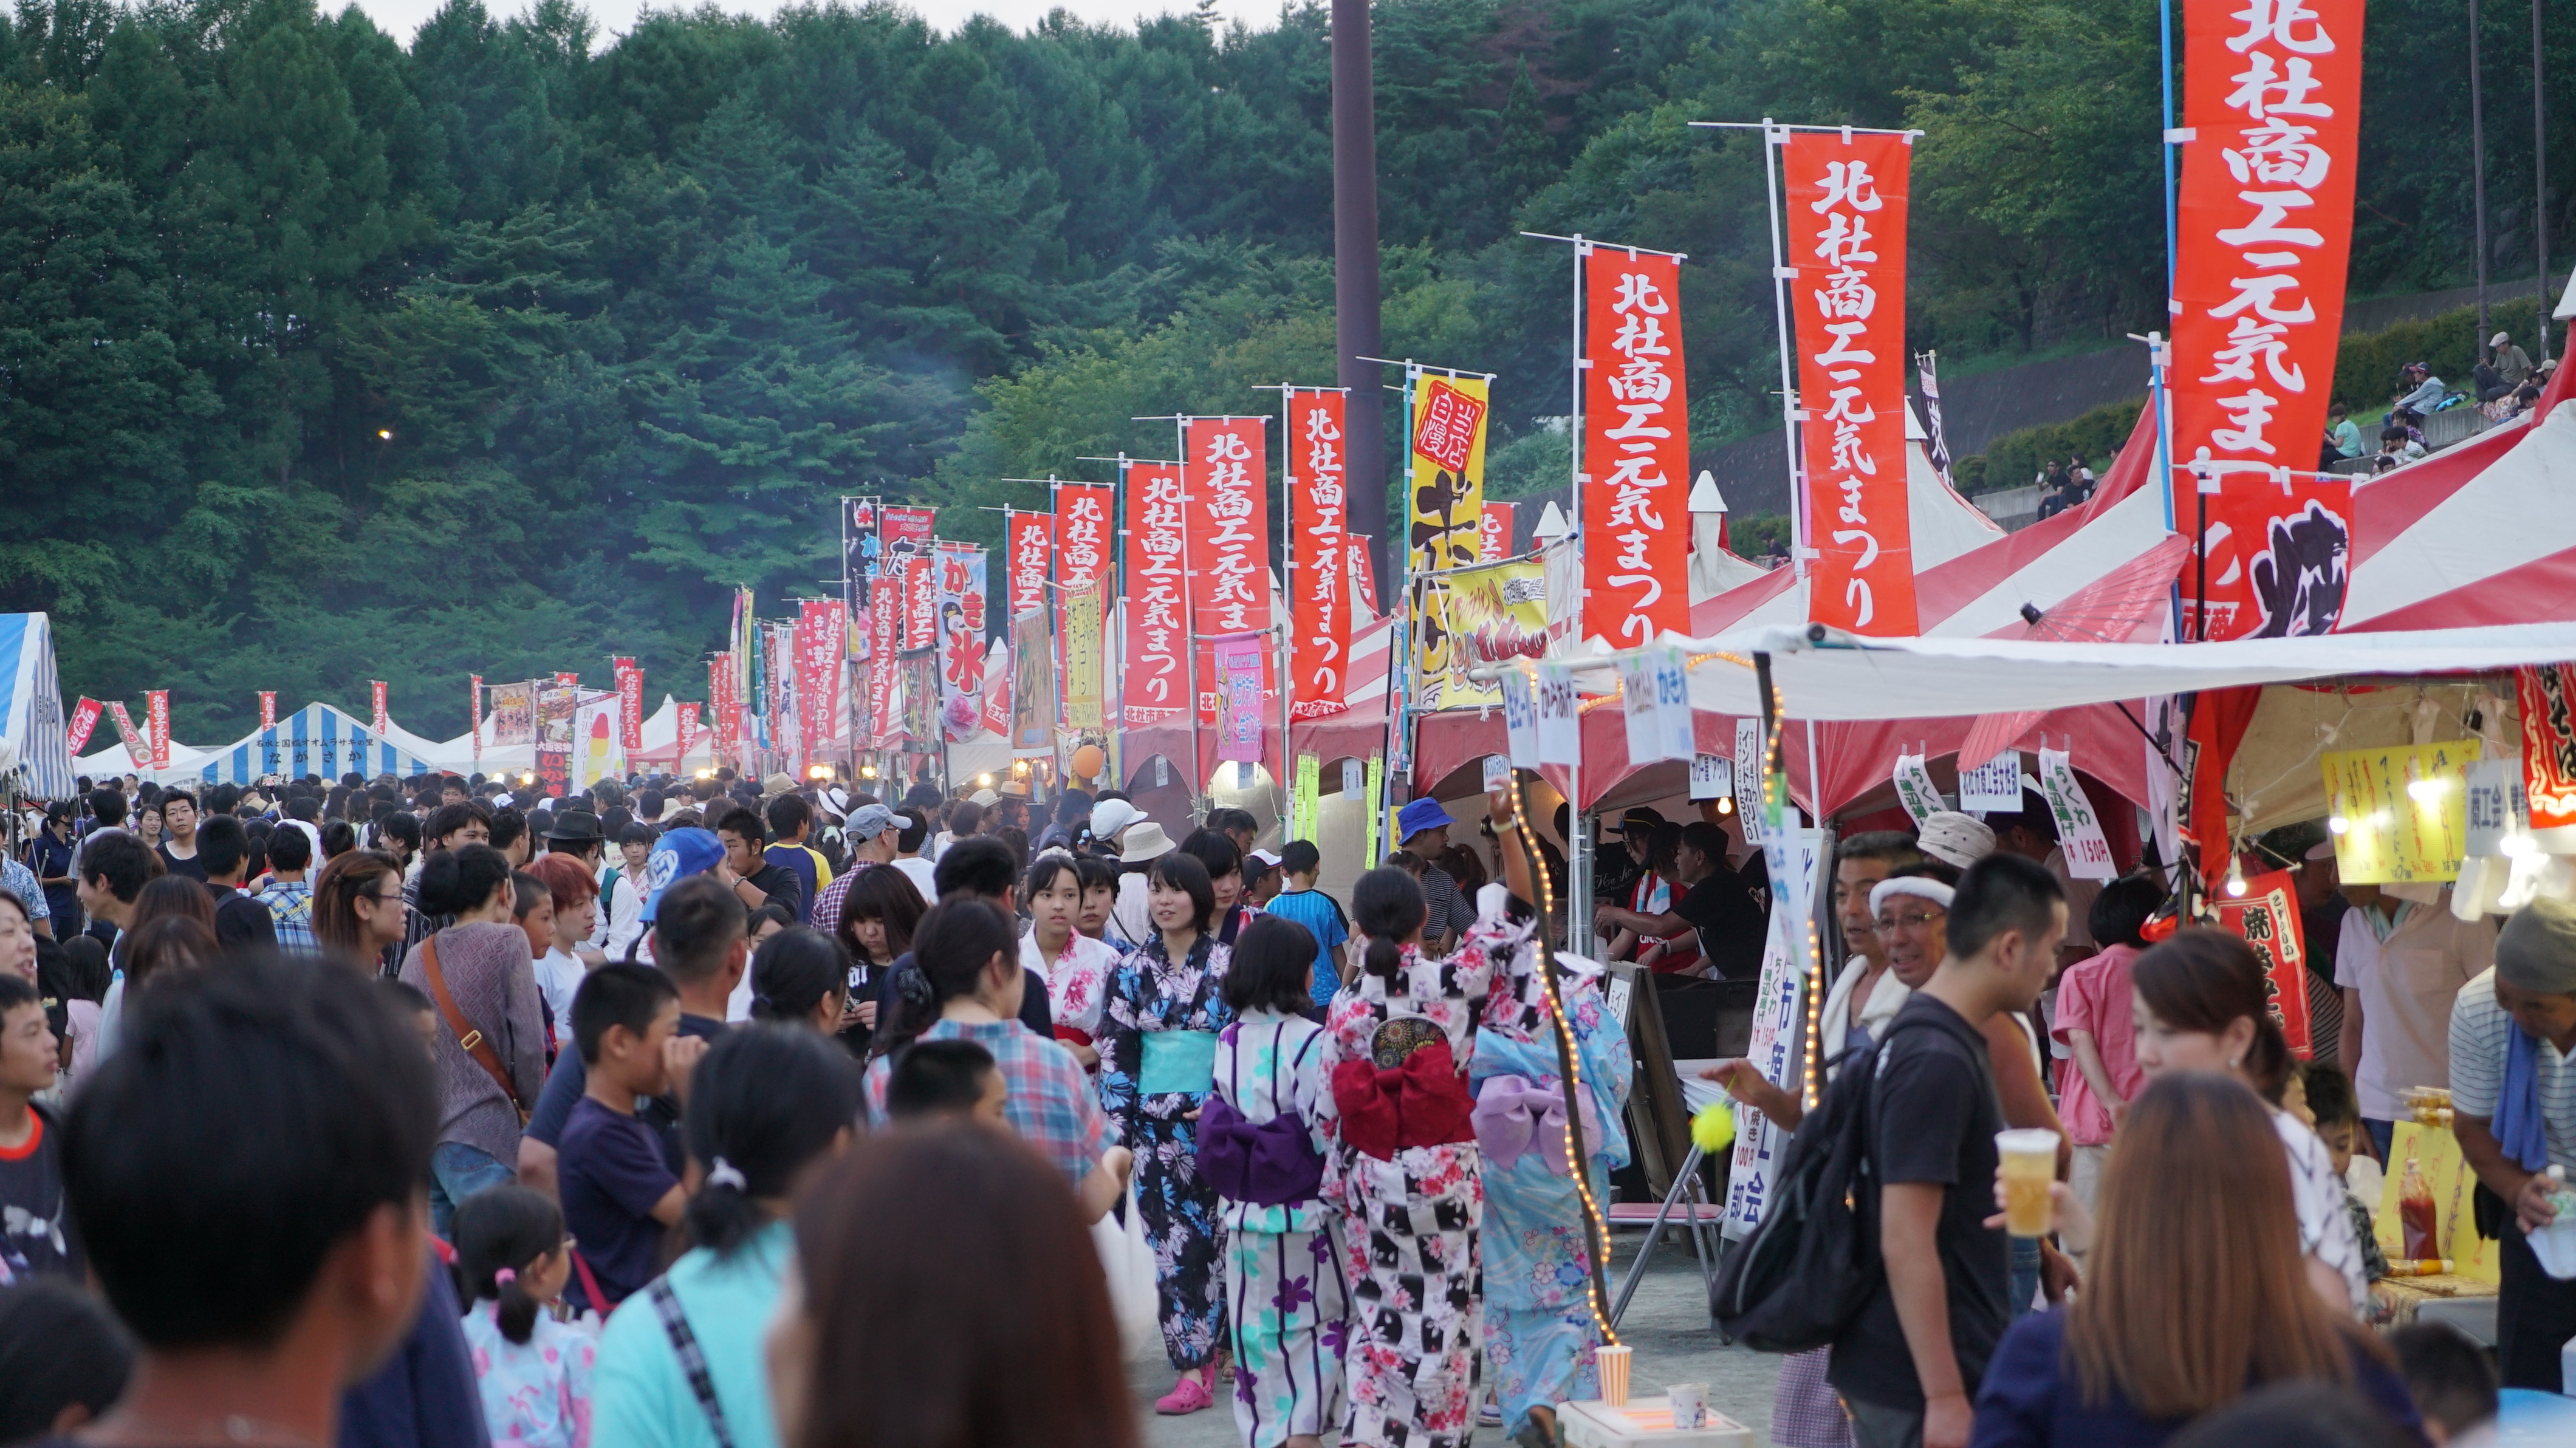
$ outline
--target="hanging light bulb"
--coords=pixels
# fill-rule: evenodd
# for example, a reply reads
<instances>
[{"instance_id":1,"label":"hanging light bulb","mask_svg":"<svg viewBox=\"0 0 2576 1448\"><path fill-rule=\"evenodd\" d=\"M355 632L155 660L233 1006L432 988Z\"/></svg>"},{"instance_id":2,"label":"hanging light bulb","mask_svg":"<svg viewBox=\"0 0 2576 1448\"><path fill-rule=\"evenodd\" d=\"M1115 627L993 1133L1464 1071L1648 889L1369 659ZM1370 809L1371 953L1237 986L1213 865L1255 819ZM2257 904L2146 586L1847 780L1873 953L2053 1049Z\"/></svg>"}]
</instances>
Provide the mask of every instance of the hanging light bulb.
<instances>
[{"instance_id":1,"label":"hanging light bulb","mask_svg":"<svg viewBox=\"0 0 2576 1448\"><path fill-rule=\"evenodd\" d=\"M1732 815L1735 811L1735 804L1731 797L1722 795L1716 800L1717 811L1721 816Z\"/></svg>"},{"instance_id":2,"label":"hanging light bulb","mask_svg":"<svg viewBox=\"0 0 2576 1448\"><path fill-rule=\"evenodd\" d=\"M993 785L994 777L990 772L978 774L977 781L979 787L988 788Z\"/></svg>"},{"instance_id":3,"label":"hanging light bulb","mask_svg":"<svg viewBox=\"0 0 2576 1448\"><path fill-rule=\"evenodd\" d=\"M2225 885L2226 894L2232 898L2242 898L2247 892L2247 884L2239 861L2231 860L2231 866Z\"/></svg>"},{"instance_id":4,"label":"hanging light bulb","mask_svg":"<svg viewBox=\"0 0 2576 1448\"><path fill-rule=\"evenodd\" d=\"M2327 824L2329 831L2332 835L2341 836L2346 834L2350 831L2351 823L2347 817L2338 813L2329 817Z\"/></svg>"}]
</instances>

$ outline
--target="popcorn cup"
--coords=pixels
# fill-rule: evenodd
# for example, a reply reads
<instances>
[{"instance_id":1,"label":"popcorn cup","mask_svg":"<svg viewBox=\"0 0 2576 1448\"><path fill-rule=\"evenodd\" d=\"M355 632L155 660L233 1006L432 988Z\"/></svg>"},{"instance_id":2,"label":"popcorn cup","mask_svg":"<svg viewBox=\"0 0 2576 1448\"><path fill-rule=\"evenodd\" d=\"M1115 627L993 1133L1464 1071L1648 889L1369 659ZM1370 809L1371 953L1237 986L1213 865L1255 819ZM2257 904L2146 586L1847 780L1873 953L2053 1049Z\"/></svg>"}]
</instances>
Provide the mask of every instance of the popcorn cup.
<instances>
[{"instance_id":1,"label":"popcorn cup","mask_svg":"<svg viewBox=\"0 0 2576 1448\"><path fill-rule=\"evenodd\" d=\"M1706 1403L1707 1385L1698 1383L1668 1384L1666 1391L1672 1412L1674 1428L1679 1431L1693 1431L1706 1427L1708 1415Z\"/></svg>"},{"instance_id":2,"label":"popcorn cup","mask_svg":"<svg viewBox=\"0 0 2576 1448\"><path fill-rule=\"evenodd\" d=\"M1603 1402L1612 1407L1626 1406L1629 1398L1630 1386L1631 1349L1623 1345L1604 1345L1595 1348Z\"/></svg>"}]
</instances>

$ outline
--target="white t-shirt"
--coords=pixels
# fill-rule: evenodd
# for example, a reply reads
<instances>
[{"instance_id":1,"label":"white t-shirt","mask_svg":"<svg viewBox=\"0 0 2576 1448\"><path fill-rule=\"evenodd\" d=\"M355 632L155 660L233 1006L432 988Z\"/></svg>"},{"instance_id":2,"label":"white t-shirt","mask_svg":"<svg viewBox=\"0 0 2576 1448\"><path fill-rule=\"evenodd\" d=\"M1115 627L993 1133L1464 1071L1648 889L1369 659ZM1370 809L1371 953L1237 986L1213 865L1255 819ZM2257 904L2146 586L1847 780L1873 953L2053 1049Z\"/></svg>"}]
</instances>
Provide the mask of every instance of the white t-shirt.
<instances>
[{"instance_id":1,"label":"white t-shirt","mask_svg":"<svg viewBox=\"0 0 2576 1448\"><path fill-rule=\"evenodd\" d=\"M913 881L925 902L935 903L938 898L934 883L934 868L930 861L917 857L899 858L891 862L892 867L900 871Z\"/></svg>"},{"instance_id":2,"label":"white t-shirt","mask_svg":"<svg viewBox=\"0 0 2576 1448\"><path fill-rule=\"evenodd\" d=\"M2368 1310L2369 1300L2363 1254L2346 1203L2346 1186L2333 1170L2331 1154L2312 1130L2289 1114L2273 1108L2269 1113L2286 1152L2303 1256L2313 1256L2345 1277L2356 1316Z\"/></svg>"},{"instance_id":3,"label":"white t-shirt","mask_svg":"<svg viewBox=\"0 0 2576 1448\"><path fill-rule=\"evenodd\" d=\"M586 973L584 963L577 957L555 946L534 964L535 980L553 1014L558 1042L569 1041L572 1037L570 1015L573 999Z\"/></svg>"},{"instance_id":4,"label":"white t-shirt","mask_svg":"<svg viewBox=\"0 0 2576 1448\"><path fill-rule=\"evenodd\" d=\"M2450 1083L2448 1019L2461 987L2491 966L2496 927L2487 917L2471 923L2455 919L2445 899L2432 905L2402 904L2393 925L2385 925L2375 905L2347 911L2340 926L2335 984L2359 992L2363 1013L2362 1053L2354 1077L2360 1112L2366 1119L2394 1121L2405 1116L2404 1091L2416 1087L2446 1088Z\"/></svg>"}]
</instances>

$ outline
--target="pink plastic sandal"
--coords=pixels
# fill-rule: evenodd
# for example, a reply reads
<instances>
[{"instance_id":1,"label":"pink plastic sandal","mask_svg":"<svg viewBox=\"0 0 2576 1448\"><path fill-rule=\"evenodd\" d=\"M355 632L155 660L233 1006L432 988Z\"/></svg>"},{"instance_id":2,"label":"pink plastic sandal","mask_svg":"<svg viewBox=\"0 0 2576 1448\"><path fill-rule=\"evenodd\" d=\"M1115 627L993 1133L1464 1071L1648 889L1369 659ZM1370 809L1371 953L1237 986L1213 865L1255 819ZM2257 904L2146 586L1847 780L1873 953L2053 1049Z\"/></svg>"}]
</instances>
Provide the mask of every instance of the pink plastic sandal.
<instances>
[{"instance_id":1,"label":"pink plastic sandal","mask_svg":"<svg viewBox=\"0 0 2576 1448\"><path fill-rule=\"evenodd\" d=\"M1190 1414L1213 1406L1213 1398L1199 1373L1190 1373L1181 1377L1175 1388L1155 1402L1155 1410L1159 1415L1174 1416Z\"/></svg>"}]
</instances>

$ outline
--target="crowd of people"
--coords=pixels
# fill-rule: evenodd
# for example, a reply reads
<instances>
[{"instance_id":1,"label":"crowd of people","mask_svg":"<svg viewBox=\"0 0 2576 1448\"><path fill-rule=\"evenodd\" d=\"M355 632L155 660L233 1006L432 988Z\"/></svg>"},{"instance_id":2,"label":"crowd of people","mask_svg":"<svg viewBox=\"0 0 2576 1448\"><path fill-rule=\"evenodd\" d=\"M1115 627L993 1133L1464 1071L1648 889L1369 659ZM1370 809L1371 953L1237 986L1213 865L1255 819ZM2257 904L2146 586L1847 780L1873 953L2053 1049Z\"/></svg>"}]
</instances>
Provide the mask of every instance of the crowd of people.
<instances>
[{"instance_id":1,"label":"crowd of people","mask_svg":"<svg viewBox=\"0 0 2576 1448\"><path fill-rule=\"evenodd\" d=\"M1335 899L1313 841L1262 850L1252 815L1216 808L1179 841L1123 794L871 793L724 775L602 783L560 798L458 776L179 789L110 780L44 812L0 886L0 1440L74 1433L99 1444L1136 1444L1093 1223L1131 1213L1153 1259L1156 1329L1175 1378L1157 1413L1229 1409L1246 1445L1465 1445L1483 1420L1522 1444L1558 1443L1557 1407L1598 1393L1595 1262L1582 1211L1629 1161L1630 1035L1610 1012L1600 965L1539 948L1568 878L1562 849L1491 796L1474 849L1433 799L1400 810L1391 856ZM2388 1312L2366 1183L2414 1086L2449 1086L2463 1152L2503 1216L2502 1381L2554 1389L2576 1302L2521 1238L2554 1217L2547 1166L2576 1168L2576 908L2541 901L2496 927L2333 876L2330 845L2303 852L2300 903L2339 1012L2304 1062L2289 1050L2246 942L2172 917L2159 876L2074 880L2045 806L1841 839L1830 896L1843 947L1822 1007L1823 1110L1738 1060L1708 1074L1794 1134L1789 1161L1865 1130L1872 1276L1829 1341L1782 1364L1771 1436L1797 1448L2254 1442L2212 1435L2287 1409L2354 1423L2352 1445L2456 1439L2494 1411L2494 1370L2447 1327L2372 1333ZM1769 880L1714 806L1687 825L1629 810L1596 882L1594 954L1660 972L1750 983L1769 939ZM2061 1144L2047 1233L2005 1232L1998 1132L2053 1131Z\"/></svg>"},{"instance_id":2,"label":"crowd of people","mask_svg":"<svg viewBox=\"0 0 2576 1448\"><path fill-rule=\"evenodd\" d=\"M2560 1391L2560 1348L2576 1335L2576 1285L2544 1273L2524 1235L2554 1220L2550 1167L2575 1168L2576 906L2542 898L2504 921L2457 918L2442 890L2341 884L2323 827L2268 838L2296 867L2310 962L2313 1049L2302 1060L2288 1047L2263 959L2238 935L2173 919L2162 879L2150 869L2101 885L2080 908L2089 940L2070 951L2069 880L2007 828L1944 812L1912 832L1857 833L1837 843L1831 900L1846 958L1821 1007L1822 1111L1734 1060L1705 1073L1796 1134L1783 1178L1862 1131L1873 1180L1855 1217L1875 1250L1854 1311L1823 1346L1787 1358L1774 1395L1772 1439L1793 1448L2278 1442L2227 1422L2277 1422L2258 1403L2296 1393L2352 1411L2353 1444L2474 1441L2493 1417L2501 1384ZM2446 1087L2503 1274L2494 1357L2449 1325L2390 1326L2395 1307L2373 1207L2410 1090ZM2029 1238L2006 1232L1999 1133L2034 1127L2060 1143L2049 1231Z\"/></svg>"}]
</instances>

